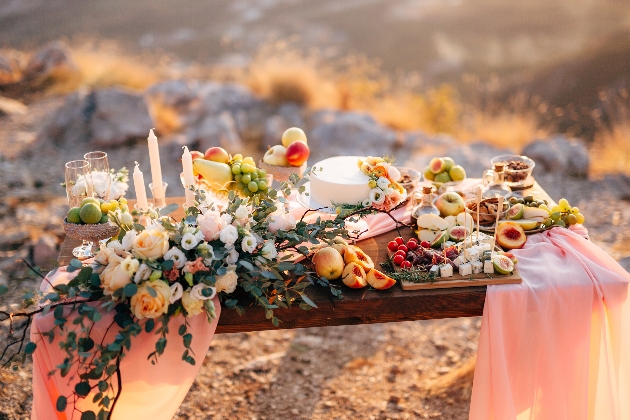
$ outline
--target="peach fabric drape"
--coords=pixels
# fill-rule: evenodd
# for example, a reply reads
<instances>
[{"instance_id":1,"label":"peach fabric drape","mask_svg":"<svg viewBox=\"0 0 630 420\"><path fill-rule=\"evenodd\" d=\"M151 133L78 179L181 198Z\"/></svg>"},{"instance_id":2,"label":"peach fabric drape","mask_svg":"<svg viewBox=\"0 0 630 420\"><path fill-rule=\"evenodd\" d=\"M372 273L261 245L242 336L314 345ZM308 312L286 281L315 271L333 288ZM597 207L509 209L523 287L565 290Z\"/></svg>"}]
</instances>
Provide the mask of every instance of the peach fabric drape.
<instances>
[{"instance_id":1,"label":"peach fabric drape","mask_svg":"<svg viewBox=\"0 0 630 420\"><path fill-rule=\"evenodd\" d=\"M485 303L474 380L470 413L470 420L630 420L630 306L627 295L630 275L602 250L584 238L586 232L582 227L571 230L556 228L530 237L523 249L514 251L523 280L523 284L489 286Z\"/></svg>"},{"instance_id":2,"label":"peach fabric drape","mask_svg":"<svg viewBox=\"0 0 630 420\"><path fill-rule=\"evenodd\" d=\"M164 352L155 366L146 358L154 349L158 336L144 332L133 339L131 352L126 354L120 365L123 389L114 411L113 420L171 419L179 407L202 364L215 332L221 309L218 300L214 299L217 317L212 323L208 323L205 312L188 319L189 324L188 331L193 334L192 344L196 365L192 366L181 359L184 348L178 329L183 322L183 317L174 318L169 324L168 343ZM35 316L31 332L31 341L36 342L38 347L33 355L33 391L32 420L47 420L58 419L62 420L79 419L81 415L69 401L66 411L62 414L56 411L55 404L59 395L69 396L78 379L70 374L64 378L57 374L51 376L47 374L64 361L65 353L59 348L59 336L50 345L47 337L41 338L37 333L51 330L54 320L52 312L44 316ZM95 324L92 333L93 339L98 343L103 335L107 333L107 342L111 342L117 331L116 325L106 332L113 319L113 313L103 314L103 319ZM53 284L68 283L78 272L70 273L63 267L47 279ZM82 411L91 410L98 414L99 408L91 402L95 392L78 401L77 408ZM48 282L44 281L41 289L48 287ZM72 327L71 318L68 323L68 328Z\"/></svg>"}]
</instances>

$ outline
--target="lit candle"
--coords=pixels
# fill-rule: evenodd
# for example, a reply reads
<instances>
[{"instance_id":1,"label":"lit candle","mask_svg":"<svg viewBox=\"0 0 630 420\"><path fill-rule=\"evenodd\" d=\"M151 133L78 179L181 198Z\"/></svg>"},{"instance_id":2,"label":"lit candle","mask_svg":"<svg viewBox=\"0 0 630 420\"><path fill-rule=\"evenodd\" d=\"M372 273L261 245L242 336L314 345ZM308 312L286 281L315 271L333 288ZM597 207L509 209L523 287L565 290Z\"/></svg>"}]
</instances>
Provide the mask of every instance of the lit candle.
<instances>
[{"instance_id":1,"label":"lit candle","mask_svg":"<svg viewBox=\"0 0 630 420\"><path fill-rule=\"evenodd\" d=\"M184 152L182 156L183 175L185 186L185 194L186 200L185 204L186 208L190 207L194 205L194 192L189 189L190 186L194 185L194 178L192 161L192 157L187 147L188 146L183 146Z\"/></svg>"},{"instance_id":2,"label":"lit candle","mask_svg":"<svg viewBox=\"0 0 630 420\"><path fill-rule=\"evenodd\" d=\"M157 138L151 128L148 140L149 154L153 188L153 197L155 200L157 206L159 201L163 201L164 197L164 192L163 188L162 175L160 161L158 143Z\"/></svg>"},{"instance_id":3,"label":"lit candle","mask_svg":"<svg viewBox=\"0 0 630 420\"><path fill-rule=\"evenodd\" d=\"M145 186L144 182L143 173L139 170L139 166L138 162L135 162L135 168L133 174L133 179L136 195L137 201L137 205L139 210L143 211L148 209L148 203L147 199Z\"/></svg>"}]
</instances>

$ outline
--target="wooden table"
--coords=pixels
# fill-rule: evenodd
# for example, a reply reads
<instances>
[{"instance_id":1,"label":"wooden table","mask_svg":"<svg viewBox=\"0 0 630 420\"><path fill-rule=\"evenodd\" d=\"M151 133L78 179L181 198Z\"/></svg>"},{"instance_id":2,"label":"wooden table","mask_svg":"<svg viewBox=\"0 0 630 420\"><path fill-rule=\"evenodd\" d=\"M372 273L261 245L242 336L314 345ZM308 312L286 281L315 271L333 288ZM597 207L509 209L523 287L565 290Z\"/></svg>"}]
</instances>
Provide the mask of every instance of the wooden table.
<instances>
[{"instance_id":1,"label":"wooden table","mask_svg":"<svg viewBox=\"0 0 630 420\"><path fill-rule=\"evenodd\" d=\"M403 291L398 284L385 291L362 289L352 289L342 286L343 300L331 299L322 287L312 286L306 289L308 296L317 304L318 308L304 311L296 307L292 309L275 309L274 313L281 321L279 328L284 329L393 322L446 318L482 316L486 291L486 286L410 291ZM233 333L276 329L265 316L263 309L254 305L245 307L246 316L239 316L235 311L223 307L216 333ZM357 243L374 261L377 268L387 259L386 244L398 235L395 230ZM62 265L66 265L73 258L71 252L74 247L80 245L80 241L67 237L63 243L58 261ZM537 197L549 199L548 195L536 184L529 190L538 192ZM181 205L184 200L183 196L167 200ZM403 237L411 237L412 233L410 229L404 229ZM181 217L182 208L174 214L175 218ZM130 200L130 208L134 203Z\"/></svg>"}]
</instances>

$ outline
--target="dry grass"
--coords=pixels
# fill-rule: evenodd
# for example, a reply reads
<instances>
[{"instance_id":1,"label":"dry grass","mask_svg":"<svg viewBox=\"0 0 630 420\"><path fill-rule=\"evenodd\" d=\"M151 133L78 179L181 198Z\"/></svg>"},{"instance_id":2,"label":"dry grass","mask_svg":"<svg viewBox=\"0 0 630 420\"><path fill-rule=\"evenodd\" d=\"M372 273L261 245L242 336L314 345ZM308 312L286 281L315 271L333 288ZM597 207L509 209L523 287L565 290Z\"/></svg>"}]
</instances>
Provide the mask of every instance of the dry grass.
<instances>
[{"instance_id":1,"label":"dry grass","mask_svg":"<svg viewBox=\"0 0 630 420\"><path fill-rule=\"evenodd\" d=\"M165 74L164 66L154 57L137 57L120 50L115 44L102 42L97 44L90 42L78 42L73 44L72 57L79 68L79 72L66 72L52 76L46 83L48 92L53 94L70 92L82 88L89 87L100 88L114 86L121 86L136 90L142 90L162 79Z\"/></svg>"},{"instance_id":2,"label":"dry grass","mask_svg":"<svg viewBox=\"0 0 630 420\"><path fill-rule=\"evenodd\" d=\"M590 168L591 175L596 176L600 176L611 173L630 174L630 120L615 124L611 129L605 129L601 130L595 134L595 138L590 150L590 155L591 159Z\"/></svg>"}]
</instances>

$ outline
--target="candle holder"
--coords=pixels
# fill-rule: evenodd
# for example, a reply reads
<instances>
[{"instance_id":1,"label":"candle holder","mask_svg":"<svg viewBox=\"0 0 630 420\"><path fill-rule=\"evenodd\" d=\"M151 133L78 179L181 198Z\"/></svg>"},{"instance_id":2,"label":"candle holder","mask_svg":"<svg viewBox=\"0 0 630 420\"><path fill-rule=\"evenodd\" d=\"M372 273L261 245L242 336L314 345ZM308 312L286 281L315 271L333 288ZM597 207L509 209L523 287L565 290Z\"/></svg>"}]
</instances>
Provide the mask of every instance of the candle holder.
<instances>
[{"instance_id":1,"label":"candle holder","mask_svg":"<svg viewBox=\"0 0 630 420\"><path fill-rule=\"evenodd\" d=\"M166 206L165 195L166 197L166 190L168 186L167 182L163 182L161 191L156 191L154 188L153 183L150 183L149 186L150 189L153 197L155 208L161 208ZM162 196L156 196L156 192Z\"/></svg>"},{"instance_id":2,"label":"candle holder","mask_svg":"<svg viewBox=\"0 0 630 420\"><path fill-rule=\"evenodd\" d=\"M139 223L146 227L147 225L148 220L150 220L150 218L147 214L149 211L154 209L154 205L152 203L148 203L148 208L144 209L139 208L138 204L134 204L134 210L138 211L143 213L143 215L139 215Z\"/></svg>"}]
</instances>

